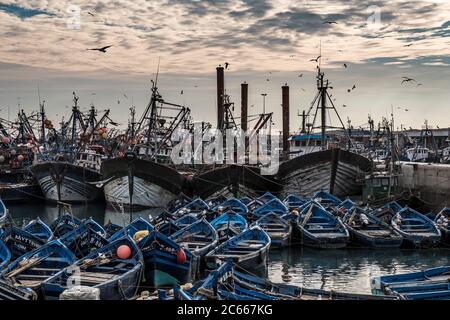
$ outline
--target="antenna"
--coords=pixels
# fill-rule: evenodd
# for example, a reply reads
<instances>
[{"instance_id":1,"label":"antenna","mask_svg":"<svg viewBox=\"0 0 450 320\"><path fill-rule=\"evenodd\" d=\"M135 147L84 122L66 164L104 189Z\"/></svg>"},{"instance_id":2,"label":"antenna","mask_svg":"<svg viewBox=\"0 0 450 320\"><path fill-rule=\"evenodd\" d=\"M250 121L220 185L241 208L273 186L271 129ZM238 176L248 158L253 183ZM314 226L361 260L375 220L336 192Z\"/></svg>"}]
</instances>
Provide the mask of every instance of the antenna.
<instances>
[{"instance_id":1,"label":"antenna","mask_svg":"<svg viewBox=\"0 0 450 320\"><path fill-rule=\"evenodd\" d=\"M159 57L158 60L157 72L155 82L155 87L157 87L158 80L159 76L160 64L161 57Z\"/></svg>"},{"instance_id":2,"label":"antenna","mask_svg":"<svg viewBox=\"0 0 450 320\"><path fill-rule=\"evenodd\" d=\"M322 53L321 38L320 40L319 46L320 50L319 55L320 56L319 61L319 69L321 69Z\"/></svg>"}]
</instances>

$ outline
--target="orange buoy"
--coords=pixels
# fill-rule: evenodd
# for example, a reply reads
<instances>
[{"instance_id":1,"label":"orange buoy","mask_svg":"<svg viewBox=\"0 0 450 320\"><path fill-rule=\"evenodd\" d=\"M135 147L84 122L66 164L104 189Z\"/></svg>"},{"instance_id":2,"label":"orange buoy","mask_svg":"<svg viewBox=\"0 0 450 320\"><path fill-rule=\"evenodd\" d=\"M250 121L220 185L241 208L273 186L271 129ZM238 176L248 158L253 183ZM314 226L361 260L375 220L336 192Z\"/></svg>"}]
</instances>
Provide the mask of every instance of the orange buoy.
<instances>
[{"instance_id":1,"label":"orange buoy","mask_svg":"<svg viewBox=\"0 0 450 320\"><path fill-rule=\"evenodd\" d=\"M176 255L177 259L177 263L179 264L183 264L186 260L186 255L183 249L181 248L177 251Z\"/></svg>"},{"instance_id":2,"label":"orange buoy","mask_svg":"<svg viewBox=\"0 0 450 320\"><path fill-rule=\"evenodd\" d=\"M121 259L128 259L131 255L131 250L129 246L125 245L120 245L122 246L119 246L116 252L117 256Z\"/></svg>"}]
</instances>

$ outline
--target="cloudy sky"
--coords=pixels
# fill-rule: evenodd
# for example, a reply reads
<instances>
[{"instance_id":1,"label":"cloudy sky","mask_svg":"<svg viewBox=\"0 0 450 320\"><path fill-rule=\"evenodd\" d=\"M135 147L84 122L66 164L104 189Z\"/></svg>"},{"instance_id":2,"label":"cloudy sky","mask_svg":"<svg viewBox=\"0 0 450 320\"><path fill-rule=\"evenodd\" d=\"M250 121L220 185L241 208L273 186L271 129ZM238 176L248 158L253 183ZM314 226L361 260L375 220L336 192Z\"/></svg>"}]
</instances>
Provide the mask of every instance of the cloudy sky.
<instances>
[{"instance_id":1,"label":"cloudy sky","mask_svg":"<svg viewBox=\"0 0 450 320\"><path fill-rule=\"evenodd\" d=\"M262 112L262 93L268 93L266 110L274 112L275 127L280 127L281 86L287 83L291 89L291 129L297 129L300 122L297 112L308 108L315 94L316 63L309 60L322 53L321 66L332 83L332 94L339 112L345 121L349 116L355 126L364 125L370 112L377 121L394 110L397 125L420 127L426 118L433 126L450 127L450 0L393 0L389 1L329 0L103 0L96 1L78 0L71 1L56 0L0 0L0 117L13 119L19 105L29 112L38 106L37 84L51 117L56 118L69 114L73 89L80 97L80 104L87 108L92 102L100 109L110 108L114 118L125 125L132 97L138 113L144 109L149 96L150 81L154 76L159 57L161 61L160 90L166 100L190 106L195 120L216 121L215 67L228 61L230 66L226 73L227 92L238 107L240 102L240 82L249 82L251 114ZM106 53L85 49L113 45ZM403 76L414 78L418 81L400 85ZM347 92L355 84L357 89ZM337 21L330 25L324 21Z\"/></svg>"}]
</instances>

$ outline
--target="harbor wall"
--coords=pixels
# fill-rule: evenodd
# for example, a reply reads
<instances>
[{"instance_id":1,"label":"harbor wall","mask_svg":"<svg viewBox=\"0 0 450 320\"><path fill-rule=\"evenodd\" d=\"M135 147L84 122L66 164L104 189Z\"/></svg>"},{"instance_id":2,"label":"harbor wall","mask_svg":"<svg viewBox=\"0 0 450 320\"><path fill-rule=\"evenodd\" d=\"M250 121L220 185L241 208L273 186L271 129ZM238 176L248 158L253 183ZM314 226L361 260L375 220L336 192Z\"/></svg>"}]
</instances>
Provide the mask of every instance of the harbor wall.
<instances>
[{"instance_id":1,"label":"harbor wall","mask_svg":"<svg viewBox=\"0 0 450 320\"><path fill-rule=\"evenodd\" d=\"M413 162L400 162L399 186L414 193L424 200L432 205L433 209L438 210L446 206L450 206L450 165L444 164L412 163Z\"/></svg>"}]
</instances>

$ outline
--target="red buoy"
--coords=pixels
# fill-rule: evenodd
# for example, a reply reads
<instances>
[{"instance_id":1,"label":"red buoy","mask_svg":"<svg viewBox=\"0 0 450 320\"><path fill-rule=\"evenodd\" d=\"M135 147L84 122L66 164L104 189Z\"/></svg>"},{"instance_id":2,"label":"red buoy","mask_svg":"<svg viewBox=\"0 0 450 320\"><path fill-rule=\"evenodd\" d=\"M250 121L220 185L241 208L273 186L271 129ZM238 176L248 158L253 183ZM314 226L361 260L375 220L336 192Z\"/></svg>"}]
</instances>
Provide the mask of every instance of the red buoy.
<instances>
[{"instance_id":1,"label":"red buoy","mask_svg":"<svg viewBox=\"0 0 450 320\"><path fill-rule=\"evenodd\" d=\"M183 249L181 248L177 251L176 255L177 259L177 263L179 264L183 264L186 260L186 255Z\"/></svg>"},{"instance_id":2,"label":"red buoy","mask_svg":"<svg viewBox=\"0 0 450 320\"><path fill-rule=\"evenodd\" d=\"M116 253L119 258L122 259L128 259L131 255L131 250L129 246L125 245L120 245L122 246L119 246Z\"/></svg>"}]
</instances>

